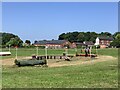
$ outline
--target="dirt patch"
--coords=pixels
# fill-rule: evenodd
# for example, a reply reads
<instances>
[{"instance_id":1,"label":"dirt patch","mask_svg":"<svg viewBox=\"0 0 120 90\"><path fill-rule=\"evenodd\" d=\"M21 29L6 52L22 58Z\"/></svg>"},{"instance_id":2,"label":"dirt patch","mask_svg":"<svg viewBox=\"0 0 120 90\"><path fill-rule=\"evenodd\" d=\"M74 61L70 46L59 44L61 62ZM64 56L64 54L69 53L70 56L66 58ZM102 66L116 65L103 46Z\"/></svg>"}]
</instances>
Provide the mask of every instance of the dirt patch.
<instances>
[{"instance_id":1,"label":"dirt patch","mask_svg":"<svg viewBox=\"0 0 120 90\"><path fill-rule=\"evenodd\" d=\"M8 59L0 60L2 61L2 65L14 65L14 62L15 58L12 58ZM30 59L32 57L19 57L19 59Z\"/></svg>"},{"instance_id":2,"label":"dirt patch","mask_svg":"<svg viewBox=\"0 0 120 90\"><path fill-rule=\"evenodd\" d=\"M117 58L110 56L100 56L95 58L85 57L75 57L71 58L71 61L66 61L63 59L51 59L47 60L48 64L47 62L48 66L49 67L55 67L68 66L73 65L88 64L93 64L98 62L102 62L112 60L117 60ZM11 66L15 65L14 62L15 59L13 58L9 59L7 59L1 60L3 67L4 65L7 66ZM19 59L29 59L32 57L19 57Z\"/></svg>"},{"instance_id":3,"label":"dirt patch","mask_svg":"<svg viewBox=\"0 0 120 90\"><path fill-rule=\"evenodd\" d=\"M60 61L56 63L57 62L52 62L52 64L49 60L48 63L48 67L54 67L67 66L74 65L87 64L93 64L98 62L102 62L112 60L117 60L117 58L110 56L100 56L95 58L85 57L76 57L72 59L70 60L72 61L63 61L65 62L61 61Z\"/></svg>"}]
</instances>

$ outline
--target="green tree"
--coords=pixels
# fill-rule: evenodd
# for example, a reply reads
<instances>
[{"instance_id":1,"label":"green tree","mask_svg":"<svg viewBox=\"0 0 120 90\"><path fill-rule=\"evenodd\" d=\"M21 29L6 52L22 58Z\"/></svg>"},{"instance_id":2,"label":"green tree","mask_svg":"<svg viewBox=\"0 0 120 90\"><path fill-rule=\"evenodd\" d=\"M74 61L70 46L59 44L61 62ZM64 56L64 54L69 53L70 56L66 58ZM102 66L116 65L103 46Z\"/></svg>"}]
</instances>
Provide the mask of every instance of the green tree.
<instances>
[{"instance_id":1,"label":"green tree","mask_svg":"<svg viewBox=\"0 0 120 90\"><path fill-rule=\"evenodd\" d=\"M31 44L31 41L30 40L26 40L25 43L29 45Z\"/></svg>"},{"instance_id":2,"label":"green tree","mask_svg":"<svg viewBox=\"0 0 120 90\"><path fill-rule=\"evenodd\" d=\"M90 40L88 41L91 41L95 43L95 41L98 36L98 34L94 32L91 32L90 35Z\"/></svg>"},{"instance_id":3,"label":"green tree","mask_svg":"<svg viewBox=\"0 0 120 90\"><path fill-rule=\"evenodd\" d=\"M98 35L101 36L110 36L108 37L112 36L112 34L108 32L102 32Z\"/></svg>"},{"instance_id":4,"label":"green tree","mask_svg":"<svg viewBox=\"0 0 120 90\"><path fill-rule=\"evenodd\" d=\"M8 45L15 47L15 46L22 47L23 41L18 37L14 37L16 38L11 38L9 42L6 43L6 46L10 46Z\"/></svg>"},{"instance_id":5,"label":"green tree","mask_svg":"<svg viewBox=\"0 0 120 90\"><path fill-rule=\"evenodd\" d=\"M16 35L9 33L0 33L0 36L2 40L2 45L4 45L8 42L9 42L11 38L13 38L18 37Z\"/></svg>"},{"instance_id":6,"label":"green tree","mask_svg":"<svg viewBox=\"0 0 120 90\"><path fill-rule=\"evenodd\" d=\"M114 40L115 39L118 33L119 35L120 33L120 32L115 32L113 35Z\"/></svg>"},{"instance_id":7,"label":"green tree","mask_svg":"<svg viewBox=\"0 0 120 90\"><path fill-rule=\"evenodd\" d=\"M116 39L120 40L120 34L117 34L115 38Z\"/></svg>"},{"instance_id":8,"label":"green tree","mask_svg":"<svg viewBox=\"0 0 120 90\"><path fill-rule=\"evenodd\" d=\"M113 37L111 33L107 32L102 32L99 34L95 32L70 32L66 33L62 33L61 36L60 34L58 39L61 40L67 40L71 42L80 42L87 41L91 41L95 43L96 38L99 36L112 37Z\"/></svg>"},{"instance_id":9,"label":"green tree","mask_svg":"<svg viewBox=\"0 0 120 90\"><path fill-rule=\"evenodd\" d=\"M16 35L9 33L0 33L0 39L2 40L2 44L1 42L2 46L6 46L5 47L10 45L11 46L15 46L15 45L19 46L23 46L21 45L23 41Z\"/></svg>"},{"instance_id":10,"label":"green tree","mask_svg":"<svg viewBox=\"0 0 120 90\"><path fill-rule=\"evenodd\" d=\"M116 38L113 40L113 43L112 41L110 45L115 47L120 48L120 34L118 34L114 37Z\"/></svg>"},{"instance_id":11,"label":"green tree","mask_svg":"<svg viewBox=\"0 0 120 90\"><path fill-rule=\"evenodd\" d=\"M58 40L64 40L65 39L65 35L67 34L63 33L60 35L59 36Z\"/></svg>"},{"instance_id":12,"label":"green tree","mask_svg":"<svg viewBox=\"0 0 120 90\"><path fill-rule=\"evenodd\" d=\"M86 39L83 37L85 37L83 32L79 33L79 35L77 36L77 40L78 42L82 42Z\"/></svg>"}]
</instances>

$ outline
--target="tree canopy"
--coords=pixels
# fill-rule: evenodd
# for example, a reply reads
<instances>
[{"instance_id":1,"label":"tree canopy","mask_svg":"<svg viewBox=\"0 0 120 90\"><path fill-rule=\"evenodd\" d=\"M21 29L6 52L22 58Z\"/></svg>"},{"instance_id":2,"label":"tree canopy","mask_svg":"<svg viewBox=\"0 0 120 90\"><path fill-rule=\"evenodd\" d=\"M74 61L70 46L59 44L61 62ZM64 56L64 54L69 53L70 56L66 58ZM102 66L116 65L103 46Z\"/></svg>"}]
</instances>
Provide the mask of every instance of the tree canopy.
<instances>
[{"instance_id":1,"label":"tree canopy","mask_svg":"<svg viewBox=\"0 0 120 90\"><path fill-rule=\"evenodd\" d=\"M100 36L108 37L112 37L115 39L109 44L114 47L120 48L120 32L116 32L113 34L112 34L108 32L103 32L99 33L93 32L67 32L69 33L64 33L60 34L58 39L61 40L67 40L71 42L77 42L92 41L94 44L96 39L96 38Z\"/></svg>"},{"instance_id":2,"label":"tree canopy","mask_svg":"<svg viewBox=\"0 0 120 90\"><path fill-rule=\"evenodd\" d=\"M21 47L23 42L18 36L10 33L0 33L0 37L2 40L2 45L5 46L10 46L8 45L12 46L16 46Z\"/></svg>"},{"instance_id":3,"label":"tree canopy","mask_svg":"<svg viewBox=\"0 0 120 90\"><path fill-rule=\"evenodd\" d=\"M25 43L29 45L31 44L31 41L29 40L25 40Z\"/></svg>"},{"instance_id":4,"label":"tree canopy","mask_svg":"<svg viewBox=\"0 0 120 90\"><path fill-rule=\"evenodd\" d=\"M58 39L61 40L67 40L71 42L80 42L87 41L91 41L95 43L96 38L99 36L105 36L112 37L112 34L108 32L103 32L99 33L93 32L70 32L66 33L62 33L61 36L60 34Z\"/></svg>"},{"instance_id":5,"label":"tree canopy","mask_svg":"<svg viewBox=\"0 0 120 90\"><path fill-rule=\"evenodd\" d=\"M94 44L95 42L95 41L98 36L102 36L113 37L114 39L112 43L111 42L111 46L118 47L120 47L120 32L117 32L112 35L111 33L107 32L95 33L97 32L66 32L68 33L64 33L60 34L58 40L67 40L71 42L77 42L92 41ZM21 47L23 45L23 41L16 35L9 33L0 33L0 39L1 41L0 42L2 42L1 45L4 46L14 46L12 47L16 46ZM29 45L31 44L30 40L26 40L25 43Z\"/></svg>"},{"instance_id":6,"label":"tree canopy","mask_svg":"<svg viewBox=\"0 0 120 90\"><path fill-rule=\"evenodd\" d=\"M119 48L120 48L120 32L118 32L114 34L114 38L116 38L112 41L114 42L111 42L111 46L113 46Z\"/></svg>"}]
</instances>

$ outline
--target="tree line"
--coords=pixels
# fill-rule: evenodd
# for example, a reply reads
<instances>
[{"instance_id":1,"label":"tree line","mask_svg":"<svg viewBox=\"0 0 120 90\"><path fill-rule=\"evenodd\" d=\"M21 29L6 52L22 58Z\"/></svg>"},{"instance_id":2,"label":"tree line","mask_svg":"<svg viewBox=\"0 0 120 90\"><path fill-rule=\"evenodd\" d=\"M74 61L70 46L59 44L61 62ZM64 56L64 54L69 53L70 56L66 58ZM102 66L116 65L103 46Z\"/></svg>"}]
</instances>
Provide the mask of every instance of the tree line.
<instances>
[{"instance_id":1,"label":"tree line","mask_svg":"<svg viewBox=\"0 0 120 90\"><path fill-rule=\"evenodd\" d=\"M99 33L93 32L69 32L67 33L63 33L59 35L58 40L67 40L71 42L78 42L89 41L93 41L91 42L95 43L96 38L100 36L111 37L115 38L114 39L112 43L111 42L111 46L118 47L120 47L120 32L115 32L117 33L112 34L108 32L103 32ZM31 45L31 41L29 40L25 40L25 44L22 40L21 38L20 40L20 37L11 33L0 33L0 40L3 40L1 41L2 43L0 44L2 47L6 47L13 46L11 47L19 46L17 47L29 46Z\"/></svg>"},{"instance_id":2,"label":"tree line","mask_svg":"<svg viewBox=\"0 0 120 90\"><path fill-rule=\"evenodd\" d=\"M19 47L23 47L24 45L22 39L20 39L20 37L11 33L4 33L0 32L0 37L1 43L0 44L1 46L0 47L17 47L15 46ZM31 41L30 43L30 40L26 40L25 43L28 45L30 45Z\"/></svg>"},{"instance_id":3,"label":"tree line","mask_svg":"<svg viewBox=\"0 0 120 90\"><path fill-rule=\"evenodd\" d=\"M87 41L91 41L95 43L96 38L99 36L103 36L107 37L105 36L109 37L113 37L115 36L108 32L95 33L97 32L69 32L67 33L62 33L61 36L60 34L58 39L61 40L67 40L71 42L80 42Z\"/></svg>"},{"instance_id":4,"label":"tree line","mask_svg":"<svg viewBox=\"0 0 120 90\"><path fill-rule=\"evenodd\" d=\"M112 34L108 32L103 32L99 33L93 32L67 32L69 33L64 33L60 34L58 39L61 40L67 40L71 42L78 42L91 41L94 43L95 43L96 38L101 36L108 37L113 37L114 39L112 43L111 42L111 46L118 47L120 47L120 37L119 39L120 35L120 32L116 32L113 34Z\"/></svg>"}]
</instances>

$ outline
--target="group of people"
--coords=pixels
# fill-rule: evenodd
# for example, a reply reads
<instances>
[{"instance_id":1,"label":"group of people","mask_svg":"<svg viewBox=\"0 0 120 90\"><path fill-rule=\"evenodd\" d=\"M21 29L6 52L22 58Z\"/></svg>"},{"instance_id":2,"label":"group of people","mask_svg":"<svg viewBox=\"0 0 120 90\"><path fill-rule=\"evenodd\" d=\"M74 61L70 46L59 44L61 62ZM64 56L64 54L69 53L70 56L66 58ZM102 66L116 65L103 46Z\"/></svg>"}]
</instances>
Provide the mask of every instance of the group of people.
<instances>
[{"instance_id":1,"label":"group of people","mask_svg":"<svg viewBox=\"0 0 120 90\"><path fill-rule=\"evenodd\" d=\"M85 53L85 57L89 56L87 55L90 54L90 47L86 46L84 50ZM83 51L83 50L81 50L81 54Z\"/></svg>"},{"instance_id":2,"label":"group of people","mask_svg":"<svg viewBox=\"0 0 120 90\"><path fill-rule=\"evenodd\" d=\"M90 47L86 47L85 50L85 57L89 56L87 55L90 54Z\"/></svg>"}]
</instances>

